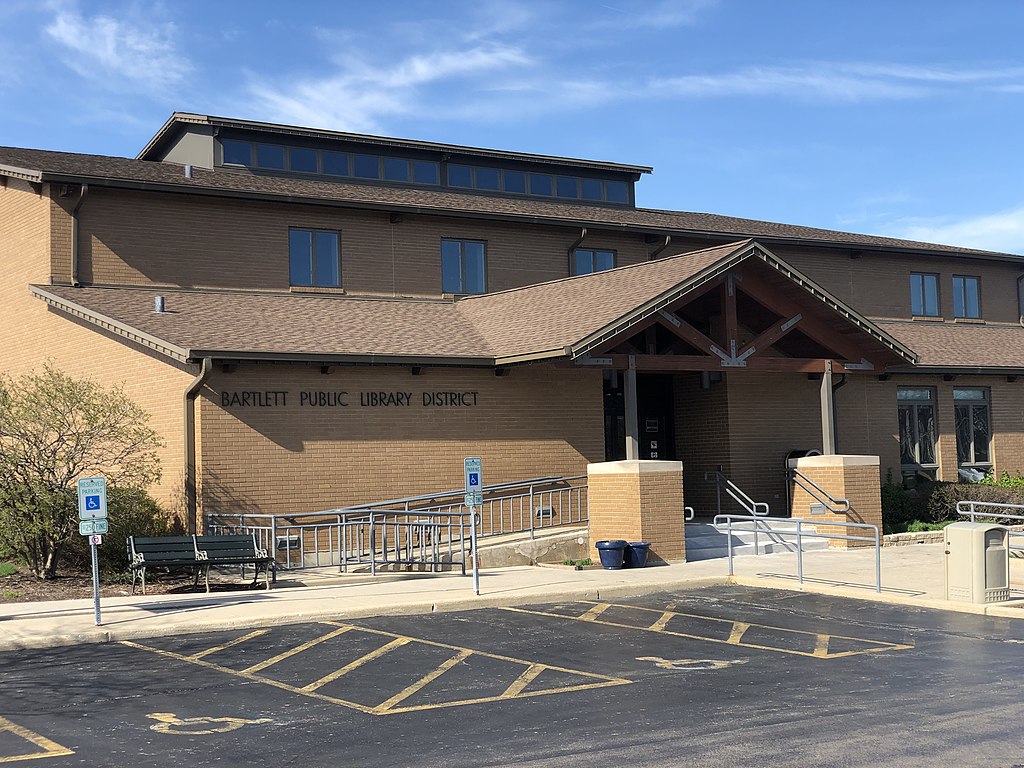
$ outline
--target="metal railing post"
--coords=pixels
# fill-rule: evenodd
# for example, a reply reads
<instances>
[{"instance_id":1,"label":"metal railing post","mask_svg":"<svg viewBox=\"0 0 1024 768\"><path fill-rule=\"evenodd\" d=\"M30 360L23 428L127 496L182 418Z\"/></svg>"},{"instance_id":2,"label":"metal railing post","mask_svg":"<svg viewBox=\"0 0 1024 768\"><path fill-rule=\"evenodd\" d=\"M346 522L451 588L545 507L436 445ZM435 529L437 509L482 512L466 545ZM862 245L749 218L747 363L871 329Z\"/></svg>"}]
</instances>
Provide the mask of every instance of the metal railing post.
<instances>
[{"instance_id":1,"label":"metal railing post","mask_svg":"<svg viewBox=\"0 0 1024 768\"><path fill-rule=\"evenodd\" d=\"M474 507L470 505L471 527L471 548L473 585L474 591L477 596L480 594L477 549L476 516L476 512Z\"/></svg>"},{"instance_id":2,"label":"metal railing post","mask_svg":"<svg viewBox=\"0 0 1024 768\"><path fill-rule=\"evenodd\" d=\"M802 534L802 521L797 520L797 553L798 575L798 580L801 585L803 584L803 557Z\"/></svg>"},{"instance_id":3,"label":"metal railing post","mask_svg":"<svg viewBox=\"0 0 1024 768\"><path fill-rule=\"evenodd\" d=\"M728 557L729 569L729 575L734 576L733 547L732 524L732 519L728 519L727 536Z\"/></svg>"},{"instance_id":4,"label":"metal railing post","mask_svg":"<svg viewBox=\"0 0 1024 768\"><path fill-rule=\"evenodd\" d=\"M877 526L875 526L875 543L876 575L876 592L881 593L881 559L880 555L881 549L880 533Z\"/></svg>"},{"instance_id":5,"label":"metal railing post","mask_svg":"<svg viewBox=\"0 0 1024 768\"><path fill-rule=\"evenodd\" d=\"M371 575L376 575L375 538L375 529L374 514L371 512L369 516L369 532L370 544L369 549L371 569Z\"/></svg>"}]
</instances>

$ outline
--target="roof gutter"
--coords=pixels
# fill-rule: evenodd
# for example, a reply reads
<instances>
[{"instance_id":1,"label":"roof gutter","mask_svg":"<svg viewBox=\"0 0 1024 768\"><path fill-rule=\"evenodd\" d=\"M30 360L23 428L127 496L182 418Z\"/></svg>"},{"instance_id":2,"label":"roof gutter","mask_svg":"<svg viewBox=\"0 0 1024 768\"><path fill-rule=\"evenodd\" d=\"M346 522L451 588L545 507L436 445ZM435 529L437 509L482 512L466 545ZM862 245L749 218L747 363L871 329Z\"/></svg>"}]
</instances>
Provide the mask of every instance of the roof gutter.
<instances>
[{"instance_id":1,"label":"roof gutter","mask_svg":"<svg viewBox=\"0 0 1024 768\"><path fill-rule=\"evenodd\" d=\"M184 477L186 512L186 525L190 534L196 534L198 526L198 514L196 453L195 400L213 370L213 358L203 358L199 375L189 385L183 394L184 416L184 444L185 448Z\"/></svg>"},{"instance_id":2,"label":"roof gutter","mask_svg":"<svg viewBox=\"0 0 1024 768\"><path fill-rule=\"evenodd\" d=\"M82 183L80 187L79 194L77 201L71 212L72 223L71 244L71 283L73 287L80 287L79 272L80 253L79 242L79 213L89 189L88 183Z\"/></svg>"}]
</instances>

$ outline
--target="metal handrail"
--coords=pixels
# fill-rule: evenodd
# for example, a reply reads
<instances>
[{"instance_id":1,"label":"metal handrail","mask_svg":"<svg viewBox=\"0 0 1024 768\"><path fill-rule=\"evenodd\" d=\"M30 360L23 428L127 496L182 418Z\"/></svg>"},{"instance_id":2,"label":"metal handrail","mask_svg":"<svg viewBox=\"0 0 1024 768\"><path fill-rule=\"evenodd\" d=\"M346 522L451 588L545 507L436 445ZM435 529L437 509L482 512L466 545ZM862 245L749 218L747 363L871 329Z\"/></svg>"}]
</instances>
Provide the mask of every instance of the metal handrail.
<instances>
[{"instance_id":1,"label":"metal handrail","mask_svg":"<svg viewBox=\"0 0 1024 768\"><path fill-rule=\"evenodd\" d=\"M875 546L875 573L876 577L875 592L881 592L881 539L878 526L870 524L835 521L808 520L797 518L769 518L758 516L719 514L713 519L713 526L716 531L727 534L729 576L734 575L734 558L732 541L733 521L752 522L757 525L774 522L796 524L796 530L772 530L773 535L784 536L795 536L797 548L798 583L803 584L803 538L870 542ZM817 526L830 527L841 527L847 529L861 529L873 531L873 536L844 535L818 532ZM804 523L815 527L814 532L804 532L803 527ZM724 523L725 530L721 529Z\"/></svg>"},{"instance_id":2,"label":"metal handrail","mask_svg":"<svg viewBox=\"0 0 1024 768\"><path fill-rule=\"evenodd\" d=\"M956 506L957 512L962 516L969 517L971 522L976 522L976 517L990 518L1019 521L1019 523L1024 523L1024 504L1013 504L977 501L959 501ZM1006 512L999 512L987 513L978 511L976 507L988 507L1000 510L1015 510L1023 514L1013 514ZM1024 530L1015 530L1007 526L1003 525L1008 531L1008 536L1024 537ZM1024 544L1013 544L1008 542L1007 546L1008 550L1024 551Z\"/></svg>"},{"instance_id":3,"label":"metal handrail","mask_svg":"<svg viewBox=\"0 0 1024 768\"><path fill-rule=\"evenodd\" d=\"M724 483L726 493L736 501L741 507L753 516L766 516L770 514L770 508L768 503L755 501L720 471L716 470L710 473L705 473L705 480L709 480L708 476L712 475L716 485L718 514L721 514L721 491Z\"/></svg>"},{"instance_id":4,"label":"metal handrail","mask_svg":"<svg viewBox=\"0 0 1024 768\"><path fill-rule=\"evenodd\" d=\"M848 498L835 498L813 480L796 468L790 468L791 478L794 484L798 485L830 511L834 513L848 513L851 507Z\"/></svg>"},{"instance_id":5,"label":"metal handrail","mask_svg":"<svg viewBox=\"0 0 1024 768\"><path fill-rule=\"evenodd\" d=\"M373 559L398 546L396 537L400 527L407 540L404 545L409 553L412 539L423 542L428 534L412 534L413 527L438 526L428 535L431 539L456 548L457 528L437 519L469 514L463 489L308 513L245 513L236 515L208 514L205 520L210 529L226 532L256 532L266 548L275 552L280 560L279 567L286 569L337 565L346 571L350 565L374 565ZM533 538L536 530L571 524L585 524L588 518L586 475L574 476L550 476L486 486L484 502L476 508L473 538L528 531ZM438 555L421 547L416 564L426 564L439 559ZM455 553L449 551L445 564L458 564ZM385 523L382 515L397 516Z\"/></svg>"}]
</instances>

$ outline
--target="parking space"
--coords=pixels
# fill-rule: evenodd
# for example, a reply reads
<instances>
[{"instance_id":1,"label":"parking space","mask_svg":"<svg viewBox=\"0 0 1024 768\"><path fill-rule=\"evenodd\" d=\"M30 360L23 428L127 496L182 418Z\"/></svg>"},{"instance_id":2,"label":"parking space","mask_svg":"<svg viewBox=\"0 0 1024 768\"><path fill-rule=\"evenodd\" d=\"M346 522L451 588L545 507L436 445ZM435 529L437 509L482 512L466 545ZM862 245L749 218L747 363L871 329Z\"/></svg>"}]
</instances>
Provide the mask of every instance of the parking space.
<instances>
[{"instance_id":1,"label":"parking space","mask_svg":"<svg viewBox=\"0 0 1024 768\"><path fill-rule=\"evenodd\" d=\"M164 766L173 752L176 761L216 761L226 765L544 765L619 765L625 748L635 765L676 764L752 766L766 764L759 750L772 750L777 765L927 765L941 755L954 764L970 764L969 755L1012 765L1019 751L1001 724L1024 715L1016 679L1024 623L791 593L718 587L628 600L571 602L453 613L326 622L168 637L113 644L5 654L0 658L0 764ZM914 732L913 759L893 760L910 749L904 733ZM956 730L940 727L954 718Z\"/></svg>"}]
</instances>

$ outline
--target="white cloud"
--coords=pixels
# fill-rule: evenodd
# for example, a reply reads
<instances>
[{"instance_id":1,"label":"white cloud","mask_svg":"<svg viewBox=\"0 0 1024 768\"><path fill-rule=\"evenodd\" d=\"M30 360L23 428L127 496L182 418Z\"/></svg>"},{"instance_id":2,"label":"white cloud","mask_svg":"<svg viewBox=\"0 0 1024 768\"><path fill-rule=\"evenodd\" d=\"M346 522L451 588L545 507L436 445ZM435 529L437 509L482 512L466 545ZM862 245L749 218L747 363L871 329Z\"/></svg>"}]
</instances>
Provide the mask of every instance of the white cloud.
<instances>
[{"instance_id":1,"label":"white cloud","mask_svg":"<svg viewBox=\"0 0 1024 768\"><path fill-rule=\"evenodd\" d=\"M254 78L248 87L252 98L251 108L272 120L350 131L377 131L381 118L412 113L420 109L420 91L443 80L448 86L452 80L472 81L478 75L530 65L530 59L518 48L498 45L482 45L459 53L445 52L412 55L387 66L377 66L352 56L337 62L338 72L328 77L303 79L293 82L275 82Z\"/></svg>"},{"instance_id":2,"label":"white cloud","mask_svg":"<svg viewBox=\"0 0 1024 768\"><path fill-rule=\"evenodd\" d=\"M176 30L174 24L149 21L145 23L99 15L87 18L72 10L58 10L53 20L45 29L47 35L66 50L65 63L80 75L93 81L115 89L127 87L159 90L180 82L191 69L189 61L177 50L174 42Z\"/></svg>"},{"instance_id":3,"label":"white cloud","mask_svg":"<svg viewBox=\"0 0 1024 768\"><path fill-rule=\"evenodd\" d=\"M717 0L662 0L662 2L621 3L614 5L601 4L601 7L616 14L609 18L602 18L594 23L593 27L604 27L638 29L642 28L663 29L695 24L700 13L707 8L717 5Z\"/></svg>"},{"instance_id":4,"label":"white cloud","mask_svg":"<svg viewBox=\"0 0 1024 768\"><path fill-rule=\"evenodd\" d=\"M970 217L959 220L941 219L908 219L898 223L888 234L907 239L987 250L1024 254L1024 206L1018 208L991 214Z\"/></svg>"}]
</instances>

